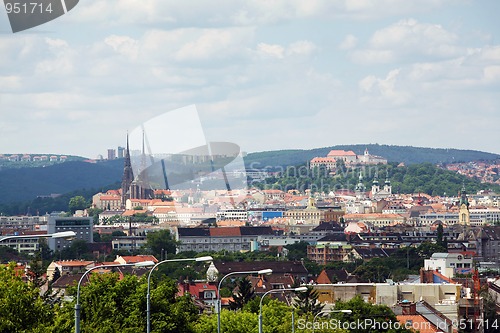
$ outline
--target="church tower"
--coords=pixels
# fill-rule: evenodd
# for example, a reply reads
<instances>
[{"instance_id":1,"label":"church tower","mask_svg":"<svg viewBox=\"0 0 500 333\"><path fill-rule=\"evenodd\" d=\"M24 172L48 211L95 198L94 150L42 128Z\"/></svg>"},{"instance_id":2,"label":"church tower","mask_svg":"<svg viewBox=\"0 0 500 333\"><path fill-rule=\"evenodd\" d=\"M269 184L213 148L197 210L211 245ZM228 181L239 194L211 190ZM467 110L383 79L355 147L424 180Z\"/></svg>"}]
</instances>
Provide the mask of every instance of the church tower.
<instances>
[{"instance_id":1,"label":"church tower","mask_svg":"<svg viewBox=\"0 0 500 333\"><path fill-rule=\"evenodd\" d=\"M130 198L130 192L129 194L130 187L134 179L133 171L131 163L129 145L129 139L127 133L127 143L125 155L124 166L124 170L122 178L121 190L122 190L121 197L122 195L121 202L121 207L125 209L126 200Z\"/></svg>"},{"instance_id":2,"label":"church tower","mask_svg":"<svg viewBox=\"0 0 500 333\"><path fill-rule=\"evenodd\" d=\"M388 194L392 194L392 188L391 183L389 179L389 173L387 169L385 184L384 182L384 191L388 193Z\"/></svg>"},{"instance_id":3,"label":"church tower","mask_svg":"<svg viewBox=\"0 0 500 333\"><path fill-rule=\"evenodd\" d=\"M378 178L378 173L376 172L374 176L374 179L372 185L372 192L371 190L372 197L379 192L380 192L380 188Z\"/></svg>"},{"instance_id":4,"label":"church tower","mask_svg":"<svg viewBox=\"0 0 500 333\"><path fill-rule=\"evenodd\" d=\"M366 189L363 183L363 178L361 170L359 176L359 181L355 188L355 193L357 198L360 199L364 199L365 197L365 193Z\"/></svg>"},{"instance_id":5,"label":"church tower","mask_svg":"<svg viewBox=\"0 0 500 333\"><path fill-rule=\"evenodd\" d=\"M137 170L137 174L130 186L130 193L129 195L130 199L154 199L154 191L151 187L149 182L147 166L147 158L145 148L145 134L143 130L142 143L142 151L140 168Z\"/></svg>"},{"instance_id":6,"label":"church tower","mask_svg":"<svg viewBox=\"0 0 500 333\"><path fill-rule=\"evenodd\" d=\"M461 191L459 206L459 224L466 227L470 226L470 220L469 203L467 197L467 195L465 189L465 184L464 184Z\"/></svg>"}]
</instances>

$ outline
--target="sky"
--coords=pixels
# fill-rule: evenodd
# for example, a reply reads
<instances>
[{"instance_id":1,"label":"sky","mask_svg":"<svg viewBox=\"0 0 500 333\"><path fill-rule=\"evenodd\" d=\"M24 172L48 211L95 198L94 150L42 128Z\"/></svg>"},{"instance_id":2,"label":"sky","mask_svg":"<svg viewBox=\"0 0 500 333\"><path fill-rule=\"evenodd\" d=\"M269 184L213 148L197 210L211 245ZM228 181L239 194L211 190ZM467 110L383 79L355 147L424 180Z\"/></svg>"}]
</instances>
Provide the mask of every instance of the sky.
<instances>
[{"instance_id":1,"label":"sky","mask_svg":"<svg viewBox=\"0 0 500 333\"><path fill-rule=\"evenodd\" d=\"M12 32L5 9L0 7L0 153L65 154L92 158L107 154L107 149L125 145L127 133L165 113L190 106L196 106L206 142L227 141L239 145L242 151L251 152L294 148L307 149L343 144L381 144L481 150L500 154L500 67L500 0L210 0L83 0L66 14L45 24L17 33ZM184 141L176 122L164 126L164 143ZM185 135L190 135L190 128L183 129Z\"/></svg>"}]
</instances>

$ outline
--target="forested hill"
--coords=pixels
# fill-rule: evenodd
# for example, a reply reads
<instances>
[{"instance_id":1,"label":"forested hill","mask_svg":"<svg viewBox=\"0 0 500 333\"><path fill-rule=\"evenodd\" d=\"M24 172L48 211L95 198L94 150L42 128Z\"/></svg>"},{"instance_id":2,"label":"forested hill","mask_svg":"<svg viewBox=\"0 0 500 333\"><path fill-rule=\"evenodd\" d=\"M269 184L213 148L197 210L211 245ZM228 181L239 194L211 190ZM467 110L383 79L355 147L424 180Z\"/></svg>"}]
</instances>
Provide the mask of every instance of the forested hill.
<instances>
[{"instance_id":1,"label":"forested hill","mask_svg":"<svg viewBox=\"0 0 500 333\"><path fill-rule=\"evenodd\" d=\"M120 181L123 173L123 159L118 160L106 161L95 163L90 163L81 161L67 162L45 167L13 168L0 170L0 204L4 203L21 202L31 200L39 196L49 196L53 194L63 194L77 190L94 188L98 189Z\"/></svg>"},{"instance_id":2,"label":"forested hill","mask_svg":"<svg viewBox=\"0 0 500 333\"><path fill-rule=\"evenodd\" d=\"M245 158L245 162L248 168L263 168L267 166L276 167L295 165L303 164L315 157L323 157L327 155L330 150L351 150L359 155L363 154L364 150L368 149L370 154L384 157L390 162L402 162L407 165L421 163L430 163L435 164L442 163L465 162L483 160L492 160L500 158L500 155L481 151L439 148L426 148L406 146L381 145L377 144L358 144L356 145L342 145L306 150L286 150L259 152L248 154Z\"/></svg>"},{"instance_id":3,"label":"forested hill","mask_svg":"<svg viewBox=\"0 0 500 333\"><path fill-rule=\"evenodd\" d=\"M40 196L49 196L53 194L63 194L71 192L95 189L97 193L104 188L121 181L123 170L123 158L110 161L101 161L97 163L91 163L83 161L69 161L54 165L42 167L4 168L0 169L0 207L3 204L26 203ZM368 144L370 145L343 145L307 150L287 150L253 153L246 155L245 160L247 168L262 168L266 166L278 167L283 166L290 166L302 164L317 156L326 156L331 149L353 150L356 154L362 154L367 147L372 155L378 155L386 158L391 162L403 162L407 165L421 163L428 163L435 164L441 162L448 163L452 162L495 159L500 157L499 155L477 151L450 149L439 149L408 147Z\"/></svg>"}]
</instances>

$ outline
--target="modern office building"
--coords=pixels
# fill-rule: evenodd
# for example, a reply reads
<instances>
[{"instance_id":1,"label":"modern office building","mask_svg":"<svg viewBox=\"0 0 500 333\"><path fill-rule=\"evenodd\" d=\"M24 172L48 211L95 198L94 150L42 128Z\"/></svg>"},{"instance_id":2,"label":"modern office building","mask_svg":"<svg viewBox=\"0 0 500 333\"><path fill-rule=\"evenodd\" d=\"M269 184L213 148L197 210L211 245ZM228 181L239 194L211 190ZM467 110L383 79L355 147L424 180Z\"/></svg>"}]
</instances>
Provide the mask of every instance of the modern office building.
<instances>
[{"instance_id":1,"label":"modern office building","mask_svg":"<svg viewBox=\"0 0 500 333\"><path fill-rule=\"evenodd\" d=\"M77 234L74 239L80 239L93 244L93 217L72 217L50 216L47 225L48 233L53 233L67 231L73 231ZM71 244L72 240L61 238L48 238L48 247L53 251L59 251L67 247Z\"/></svg>"}]
</instances>

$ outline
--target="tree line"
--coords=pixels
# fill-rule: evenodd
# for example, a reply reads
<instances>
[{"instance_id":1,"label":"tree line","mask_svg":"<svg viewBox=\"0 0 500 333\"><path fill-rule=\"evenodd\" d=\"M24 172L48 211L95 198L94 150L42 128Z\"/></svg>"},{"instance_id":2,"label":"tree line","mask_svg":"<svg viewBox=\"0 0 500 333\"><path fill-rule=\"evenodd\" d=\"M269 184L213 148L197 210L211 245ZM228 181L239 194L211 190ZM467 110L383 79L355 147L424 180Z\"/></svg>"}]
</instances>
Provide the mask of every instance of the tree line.
<instances>
[{"instance_id":1,"label":"tree line","mask_svg":"<svg viewBox=\"0 0 500 333\"><path fill-rule=\"evenodd\" d=\"M360 180L360 173L362 177L362 183L367 191L371 190L375 177L377 177L381 190L386 179L390 181L393 193L423 193L435 196L456 196L464 184L468 193L475 193L480 190L492 190L500 193L500 186L496 184L483 183L478 179L473 179L448 170L441 169L430 163L414 164L407 166L403 166L393 163L383 165L348 167L340 160L334 170L329 170L323 166L310 169L307 164L303 164L287 168L277 174L267 178L263 181L252 181L251 184L261 189L279 189L284 191L295 190L303 192L308 189L314 192L322 192L327 194L332 191L343 189L354 191Z\"/></svg>"}]
</instances>

